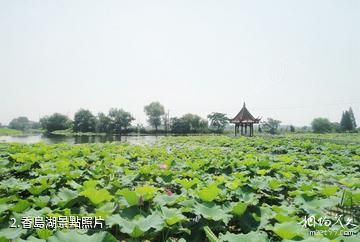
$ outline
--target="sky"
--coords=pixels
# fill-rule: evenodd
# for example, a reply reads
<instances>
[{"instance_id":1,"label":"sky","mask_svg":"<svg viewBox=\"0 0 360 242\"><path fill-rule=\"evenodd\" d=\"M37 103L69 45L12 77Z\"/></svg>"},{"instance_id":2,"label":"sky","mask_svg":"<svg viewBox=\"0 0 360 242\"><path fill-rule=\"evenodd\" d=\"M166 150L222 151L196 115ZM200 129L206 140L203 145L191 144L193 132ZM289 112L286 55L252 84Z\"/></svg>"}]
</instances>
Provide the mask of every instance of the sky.
<instances>
[{"instance_id":1,"label":"sky","mask_svg":"<svg viewBox=\"0 0 360 242\"><path fill-rule=\"evenodd\" d=\"M360 124L360 0L266 0L236 1L188 0L144 1L133 0L125 1L67 0L49 1L31 0L0 0L0 122L5 125L13 118L24 115L35 121L44 116L58 111L72 117L79 108L90 109L93 113L106 112L112 107L121 108L132 113L136 120L133 124L147 123L143 107L153 101L160 101L172 117L190 113L198 114L203 117L212 112L226 113L231 119L238 113L244 102L252 114L263 119L270 117L280 120L285 124L300 126L309 125L315 117L324 117L339 123L342 112L351 106Z\"/></svg>"}]
</instances>

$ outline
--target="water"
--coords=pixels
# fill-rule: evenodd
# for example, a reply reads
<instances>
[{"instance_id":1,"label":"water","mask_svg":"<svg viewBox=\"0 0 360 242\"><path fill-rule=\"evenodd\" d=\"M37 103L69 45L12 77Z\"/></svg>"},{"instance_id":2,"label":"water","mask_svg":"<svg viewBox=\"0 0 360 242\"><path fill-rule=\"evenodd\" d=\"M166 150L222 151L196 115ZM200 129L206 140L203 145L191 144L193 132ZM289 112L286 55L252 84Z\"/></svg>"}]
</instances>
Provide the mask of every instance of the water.
<instances>
[{"instance_id":1,"label":"water","mask_svg":"<svg viewBox=\"0 0 360 242\"><path fill-rule=\"evenodd\" d=\"M152 144L158 141L162 137L156 136L114 136L64 136L56 135L46 136L39 134L38 135L20 136L0 136L0 142L7 142L24 143L28 144L41 142L50 144L63 143L75 144L88 143L93 143L116 142L127 142L131 144Z\"/></svg>"}]
</instances>

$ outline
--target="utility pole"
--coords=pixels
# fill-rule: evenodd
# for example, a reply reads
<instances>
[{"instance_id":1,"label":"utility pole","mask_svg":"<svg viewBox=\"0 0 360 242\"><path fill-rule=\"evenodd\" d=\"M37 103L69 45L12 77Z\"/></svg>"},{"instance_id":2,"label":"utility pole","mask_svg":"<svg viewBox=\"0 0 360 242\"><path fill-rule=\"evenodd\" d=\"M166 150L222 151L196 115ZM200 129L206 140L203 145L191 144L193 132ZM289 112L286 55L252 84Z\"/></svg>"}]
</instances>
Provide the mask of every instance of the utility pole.
<instances>
[{"instance_id":1,"label":"utility pole","mask_svg":"<svg viewBox=\"0 0 360 242\"><path fill-rule=\"evenodd\" d=\"M170 111L168 110L169 111L165 114L164 121L165 131L167 135L170 129L170 120L169 115Z\"/></svg>"}]
</instances>

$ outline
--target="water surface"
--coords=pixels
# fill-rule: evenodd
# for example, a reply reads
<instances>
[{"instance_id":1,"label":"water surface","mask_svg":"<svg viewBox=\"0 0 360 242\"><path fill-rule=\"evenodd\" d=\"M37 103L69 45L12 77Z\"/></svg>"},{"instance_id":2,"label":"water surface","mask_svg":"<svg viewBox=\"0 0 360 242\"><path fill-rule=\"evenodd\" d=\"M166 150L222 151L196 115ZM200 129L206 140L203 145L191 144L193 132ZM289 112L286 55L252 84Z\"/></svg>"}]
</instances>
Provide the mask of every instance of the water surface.
<instances>
[{"instance_id":1,"label":"water surface","mask_svg":"<svg viewBox=\"0 0 360 242\"><path fill-rule=\"evenodd\" d=\"M7 142L24 143L28 144L41 142L50 144L63 143L75 144L88 143L94 143L115 142L127 142L131 144L152 144L162 137L159 136L140 136L142 135L136 136L66 136L54 135L48 136L37 134L38 135L20 136L0 136L0 142Z\"/></svg>"}]
</instances>

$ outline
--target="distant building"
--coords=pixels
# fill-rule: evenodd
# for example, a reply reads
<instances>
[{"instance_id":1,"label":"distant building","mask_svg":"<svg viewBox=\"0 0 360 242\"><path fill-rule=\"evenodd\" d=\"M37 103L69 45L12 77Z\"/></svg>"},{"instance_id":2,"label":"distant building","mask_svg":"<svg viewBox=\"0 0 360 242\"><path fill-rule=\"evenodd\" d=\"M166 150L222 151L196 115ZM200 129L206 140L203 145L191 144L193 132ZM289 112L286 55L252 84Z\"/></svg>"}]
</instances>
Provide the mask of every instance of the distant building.
<instances>
[{"instance_id":1,"label":"distant building","mask_svg":"<svg viewBox=\"0 0 360 242\"><path fill-rule=\"evenodd\" d=\"M247 129L249 126L249 136L253 136L253 125L259 123L260 119L261 118L254 118L251 114L247 109L244 102L243 106L239 113L232 119L231 118L230 122L235 124L235 137L239 132L239 127L241 127L240 135L247 135Z\"/></svg>"}]
</instances>

